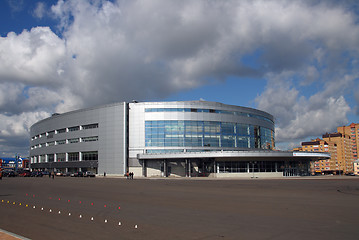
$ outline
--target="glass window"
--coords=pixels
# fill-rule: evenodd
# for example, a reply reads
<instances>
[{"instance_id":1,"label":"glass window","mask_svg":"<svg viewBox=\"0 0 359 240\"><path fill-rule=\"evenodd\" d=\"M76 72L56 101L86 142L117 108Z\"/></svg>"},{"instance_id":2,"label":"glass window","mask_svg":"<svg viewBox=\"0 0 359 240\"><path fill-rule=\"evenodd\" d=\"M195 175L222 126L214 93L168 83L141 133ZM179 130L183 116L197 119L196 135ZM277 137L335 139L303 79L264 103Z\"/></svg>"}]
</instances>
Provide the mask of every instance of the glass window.
<instances>
[{"instance_id":1,"label":"glass window","mask_svg":"<svg viewBox=\"0 0 359 240\"><path fill-rule=\"evenodd\" d=\"M79 161L79 152L71 152L69 153L68 154L68 161Z\"/></svg>"},{"instance_id":2,"label":"glass window","mask_svg":"<svg viewBox=\"0 0 359 240\"><path fill-rule=\"evenodd\" d=\"M82 160L85 161L89 161L98 160L98 152L96 151L93 151L89 152L82 152Z\"/></svg>"},{"instance_id":3,"label":"glass window","mask_svg":"<svg viewBox=\"0 0 359 240\"><path fill-rule=\"evenodd\" d=\"M98 128L98 123L96 123L94 124L83 125L82 128L83 129L91 129Z\"/></svg>"},{"instance_id":4,"label":"glass window","mask_svg":"<svg viewBox=\"0 0 359 240\"><path fill-rule=\"evenodd\" d=\"M93 136L91 137L83 137L82 140L84 142L89 142L98 141L98 136Z\"/></svg>"},{"instance_id":5,"label":"glass window","mask_svg":"<svg viewBox=\"0 0 359 240\"><path fill-rule=\"evenodd\" d=\"M79 126L76 126L68 128L69 132L76 131L78 131L80 129Z\"/></svg>"},{"instance_id":6,"label":"glass window","mask_svg":"<svg viewBox=\"0 0 359 240\"><path fill-rule=\"evenodd\" d=\"M55 161L60 162L65 162L66 160L66 154L64 153L57 153L56 156L57 160Z\"/></svg>"},{"instance_id":7,"label":"glass window","mask_svg":"<svg viewBox=\"0 0 359 240\"><path fill-rule=\"evenodd\" d=\"M65 133L66 132L66 128L61 128L63 129L59 129L56 131L58 135L60 133Z\"/></svg>"},{"instance_id":8,"label":"glass window","mask_svg":"<svg viewBox=\"0 0 359 240\"><path fill-rule=\"evenodd\" d=\"M40 155L39 158L39 162L41 163L45 163L46 161L46 155Z\"/></svg>"},{"instance_id":9,"label":"glass window","mask_svg":"<svg viewBox=\"0 0 359 240\"><path fill-rule=\"evenodd\" d=\"M273 149L274 145L274 135L272 130L267 128L262 127L260 130L261 148L264 149Z\"/></svg>"},{"instance_id":10,"label":"glass window","mask_svg":"<svg viewBox=\"0 0 359 240\"><path fill-rule=\"evenodd\" d=\"M240 136L238 136L237 139L237 147L240 148L250 148L251 144L250 143L250 137Z\"/></svg>"},{"instance_id":11,"label":"glass window","mask_svg":"<svg viewBox=\"0 0 359 240\"><path fill-rule=\"evenodd\" d=\"M274 134L272 130L251 125L245 124L239 124L227 122L203 121L145 121L145 138L146 146L157 147L207 147L219 147L232 148L236 147L241 148L257 148L272 149L274 144Z\"/></svg>"},{"instance_id":12,"label":"glass window","mask_svg":"<svg viewBox=\"0 0 359 240\"><path fill-rule=\"evenodd\" d=\"M223 122L222 124L221 122L221 133L224 135L234 135L235 133L235 124L233 123L227 123Z\"/></svg>"},{"instance_id":13,"label":"glass window","mask_svg":"<svg viewBox=\"0 0 359 240\"><path fill-rule=\"evenodd\" d=\"M68 139L68 143L78 143L79 142L79 138L75 138L71 139Z\"/></svg>"},{"instance_id":14,"label":"glass window","mask_svg":"<svg viewBox=\"0 0 359 240\"><path fill-rule=\"evenodd\" d=\"M222 135L221 138L221 147L235 147L235 136L228 135L228 136L226 135Z\"/></svg>"},{"instance_id":15,"label":"glass window","mask_svg":"<svg viewBox=\"0 0 359 240\"><path fill-rule=\"evenodd\" d=\"M47 135L51 135L55 134L55 133L54 129L53 131L49 131L47 134Z\"/></svg>"},{"instance_id":16,"label":"glass window","mask_svg":"<svg viewBox=\"0 0 359 240\"><path fill-rule=\"evenodd\" d=\"M56 141L56 144L59 145L66 144L66 140L60 140Z\"/></svg>"},{"instance_id":17,"label":"glass window","mask_svg":"<svg viewBox=\"0 0 359 240\"><path fill-rule=\"evenodd\" d=\"M48 154L47 157L48 158L48 162L54 162L54 154Z\"/></svg>"}]
</instances>

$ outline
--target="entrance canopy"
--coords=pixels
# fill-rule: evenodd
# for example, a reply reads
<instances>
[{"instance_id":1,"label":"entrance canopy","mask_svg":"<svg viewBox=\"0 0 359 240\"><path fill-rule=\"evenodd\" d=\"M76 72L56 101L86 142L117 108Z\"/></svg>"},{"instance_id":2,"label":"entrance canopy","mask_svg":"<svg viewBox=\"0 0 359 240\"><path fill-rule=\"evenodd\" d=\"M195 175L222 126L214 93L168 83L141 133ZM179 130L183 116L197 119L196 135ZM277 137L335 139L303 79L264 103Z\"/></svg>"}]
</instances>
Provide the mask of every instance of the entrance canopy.
<instances>
[{"instance_id":1,"label":"entrance canopy","mask_svg":"<svg viewBox=\"0 0 359 240\"><path fill-rule=\"evenodd\" d=\"M248 161L248 160L253 161L313 161L329 159L331 154L322 152L304 152L282 151L271 151L261 150L253 151L216 151L200 152L162 153L154 153L138 154L137 157L140 160L173 159L204 159L209 158L214 159L217 161L239 161L243 160Z\"/></svg>"}]
</instances>

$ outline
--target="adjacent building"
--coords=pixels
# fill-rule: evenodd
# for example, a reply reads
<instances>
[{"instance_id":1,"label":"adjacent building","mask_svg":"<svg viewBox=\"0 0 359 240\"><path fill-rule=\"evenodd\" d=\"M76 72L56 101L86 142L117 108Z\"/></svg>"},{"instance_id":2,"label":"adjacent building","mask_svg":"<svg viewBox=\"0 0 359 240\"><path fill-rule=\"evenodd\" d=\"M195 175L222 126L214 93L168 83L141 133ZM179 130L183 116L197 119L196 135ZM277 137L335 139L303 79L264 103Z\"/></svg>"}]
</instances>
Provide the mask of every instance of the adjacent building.
<instances>
[{"instance_id":1,"label":"adjacent building","mask_svg":"<svg viewBox=\"0 0 359 240\"><path fill-rule=\"evenodd\" d=\"M123 102L92 108L79 110L61 114L55 114L51 117L35 123L30 130L31 137L30 150L31 168L53 170L64 172L87 171L92 171L98 174L122 175L128 172L134 172L135 176L155 177L167 177L171 176L184 177L202 176L223 177L256 177L261 176L272 177L305 175L309 174L310 161L329 158L329 154L317 153L275 151L274 117L270 114L256 109L204 101L148 102L135 102L129 103Z\"/></svg>"},{"instance_id":2,"label":"adjacent building","mask_svg":"<svg viewBox=\"0 0 359 240\"><path fill-rule=\"evenodd\" d=\"M319 138L316 139L308 142L302 142L301 145L303 145L299 148L294 149L298 151L317 152L329 152L329 146L327 142ZM329 173L331 173L334 171L331 169L336 169L335 165L331 159L324 159L326 160L316 161L312 162L311 169L312 173L316 174L320 174L325 172Z\"/></svg>"},{"instance_id":3,"label":"adjacent building","mask_svg":"<svg viewBox=\"0 0 359 240\"><path fill-rule=\"evenodd\" d=\"M1 158L0 161L0 171L1 169L6 170L15 170L13 171L20 170L29 169L29 160L27 159L22 158L18 157L12 158L5 157L7 158Z\"/></svg>"},{"instance_id":4,"label":"adjacent building","mask_svg":"<svg viewBox=\"0 0 359 240\"><path fill-rule=\"evenodd\" d=\"M358 159L359 140L359 124L357 123L352 123L348 126L342 126L337 128L337 131L340 133L350 136L351 140L352 149L353 157L354 159Z\"/></svg>"},{"instance_id":5,"label":"adjacent building","mask_svg":"<svg viewBox=\"0 0 359 240\"><path fill-rule=\"evenodd\" d=\"M317 138L308 142L302 142L302 147L296 150L302 151L315 152L329 152L332 158L313 162L312 167L312 172L318 174L350 174L354 172L354 161L357 160L358 138L358 128L359 124L352 124L348 126L338 127L336 133L327 133L322 136L322 139Z\"/></svg>"}]
</instances>

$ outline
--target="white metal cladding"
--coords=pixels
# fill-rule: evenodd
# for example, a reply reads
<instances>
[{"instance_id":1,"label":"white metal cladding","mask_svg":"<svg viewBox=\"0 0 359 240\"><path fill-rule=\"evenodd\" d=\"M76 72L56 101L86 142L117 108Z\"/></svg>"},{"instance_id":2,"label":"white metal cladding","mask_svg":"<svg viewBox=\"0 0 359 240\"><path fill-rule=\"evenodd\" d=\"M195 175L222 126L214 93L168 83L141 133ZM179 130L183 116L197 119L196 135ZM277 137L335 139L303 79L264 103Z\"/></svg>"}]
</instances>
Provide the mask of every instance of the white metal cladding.
<instances>
[{"instance_id":1,"label":"white metal cladding","mask_svg":"<svg viewBox=\"0 0 359 240\"><path fill-rule=\"evenodd\" d=\"M98 151L98 173L102 174L105 172L109 174L124 174L127 159L126 136L127 132L125 126L126 124L127 104L123 102L100 107L80 110L57 115L51 117L38 122L33 125L30 130L31 138L30 147L30 158L42 155L59 153L80 152ZM91 137L98 136L98 141L71 143L73 144L65 144L33 148L36 146L51 141L58 141L71 139ZM75 126L80 126L80 130L71 132L64 132L35 139L35 136L65 128L77 127ZM81 126L98 123L98 128L88 129L81 130Z\"/></svg>"}]
</instances>

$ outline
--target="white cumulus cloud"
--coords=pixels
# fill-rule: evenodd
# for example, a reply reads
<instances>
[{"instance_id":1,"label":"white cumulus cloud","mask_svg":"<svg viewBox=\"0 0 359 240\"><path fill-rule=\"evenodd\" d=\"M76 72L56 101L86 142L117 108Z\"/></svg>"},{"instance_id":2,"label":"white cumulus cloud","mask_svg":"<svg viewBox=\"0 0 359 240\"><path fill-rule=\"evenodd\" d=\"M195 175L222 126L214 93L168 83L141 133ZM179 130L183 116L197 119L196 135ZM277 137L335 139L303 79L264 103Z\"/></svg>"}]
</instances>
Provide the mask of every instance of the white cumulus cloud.
<instances>
[{"instance_id":1,"label":"white cumulus cloud","mask_svg":"<svg viewBox=\"0 0 359 240\"><path fill-rule=\"evenodd\" d=\"M19 34L11 32L0 38L0 91L5 95L0 97L0 109L7 118L1 129L3 143L7 132L21 137L27 130L25 119L36 121L40 118L27 117L39 112L49 114L120 101L161 99L177 92L201 86L214 81L224 81L229 77L265 78L268 83L264 92L258 94L256 101L258 107L273 114L277 120L277 137L279 141L302 138L314 132L308 121L314 122L318 133L326 129L318 123L334 112L336 116L326 120L330 130L336 124L344 122L348 113L353 111L347 100L348 96L359 99L352 86L358 84L359 29L357 13L350 8L347 2L323 1L267 1L261 0L249 1L179 1L157 0L110 1L60 0L51 9L51 15L58 21L57 30L44 26L25 30ZM39 2L32 14L39 19L48 17L45 2ZM252 65L245 60L249 55L254 60ZM12 125L10 119L18 122Z\"/></svg>"}]
</instances>

